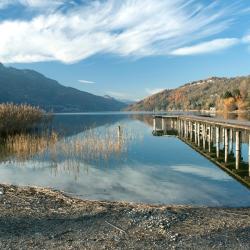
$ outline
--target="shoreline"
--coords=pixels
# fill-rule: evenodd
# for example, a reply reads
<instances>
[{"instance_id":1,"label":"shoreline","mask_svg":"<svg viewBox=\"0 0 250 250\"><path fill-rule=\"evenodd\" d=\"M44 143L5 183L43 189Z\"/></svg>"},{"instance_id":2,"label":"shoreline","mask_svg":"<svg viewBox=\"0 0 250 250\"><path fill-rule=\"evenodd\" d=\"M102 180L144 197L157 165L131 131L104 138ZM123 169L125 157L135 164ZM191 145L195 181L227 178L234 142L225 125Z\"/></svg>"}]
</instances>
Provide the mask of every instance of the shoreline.
<instances>
[{"instance_id":1,"label":"shoreline","mask_svg":"<svg viewBox=\"0 0 250 250\"><path fill-rule=\"evenodd\" d=\"M72 197L62 192L46 188L30 187L20 187L12 185L0 184L0 188L3 192L0 196L0 249L42 249L149 249L177 249L248 249L250 242L250 207L238 208L214 207L205 207L185 205L155 205L125 202L107 201L90 201Z\"/></svg>"}]
</instances>

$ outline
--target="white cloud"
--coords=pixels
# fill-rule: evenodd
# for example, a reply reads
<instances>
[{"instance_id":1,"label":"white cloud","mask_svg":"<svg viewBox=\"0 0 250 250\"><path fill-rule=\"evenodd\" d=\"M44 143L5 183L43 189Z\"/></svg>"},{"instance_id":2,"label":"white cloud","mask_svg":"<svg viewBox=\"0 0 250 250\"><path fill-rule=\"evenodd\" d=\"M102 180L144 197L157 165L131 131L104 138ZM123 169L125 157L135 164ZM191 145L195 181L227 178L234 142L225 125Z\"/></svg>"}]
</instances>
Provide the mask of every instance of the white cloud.
<instances>
[{"instance_id":1,"label":"white cloud","mask_svg":"<svg viewBox=\"0 0 250 250\"><path fill-rule=\"evenodd\" d=\"M67 1L63 0L52 0L54 1L48 0L1 0L0 3L0 9L3 9L11 5L14 5L19 4L25 6L23 7L37 8L54 7L58 6L57 7L65 3Z\"/></svg>"},{"instance_id":2,"label":"white cloud","mask_svg":"<svg viewBox=\"0 0 250 250\"><path fill-rule=\"evenodd\" d=\"M96 83L94 81L82 80L78 80L78 82L83 83L91 84Z\"/></svg>"},{"instance_id":3,"label":"white cloud","mask_svg":"<svg viewBox=\"0 0 250 250\"><path fill-rule=\"evenodd\" d=\"M243 37L242 40L243 43L250 43L250 35L247 35Z\"/></svg>"},{"instance_id":4,"label":"white cloud","mask_svg":"<svg viewBox=\"0 0 250 250\"><path fill-rule=\"evenodd\" d=\"M165 89L161 88L157 88L153 89L146 88L145 91L148 93L146 94L152 95L163 91Z\"/></svg>"},{"instance_id":5,"label":"white cloud","mask_svg":"<svg viewBox=\"0 0 250 250\"><path fill-rule=\"evenodd\" d=\"M0 1L0 9L2 9L6 7L12 3L14 1L10 0L4 0Z\"/></svg>"},{"instance_id":6,"label":"white cloud","mask_svg":"<svg viewBox=\"0 0 250 250\"><path fill-rule=\"evenodd\" d=\"M239 39L233 38L226 38L222 39L216 39L211 41L205 42L192 46L179 48L171 52L172 55L193 55L209 53L214 52L221 50L226 49L235 45L239 43L240 41Z\"/></svg>"},{"instance_id":7,"label":"white cloud","mask_svg":"<svg viewBox=\"0 0 250 250\"><path fill-rule=\"evenodd\" d=\"M58 9L48 13L45 8L41 10L37 16L30 20L8 20L0 22L0 62L7 63L49 61L55 60L67 63L73 63L84 59L99 53L110 53L122 56L129 56L140 57L152 55L167 55L188 44L211 36L219 33L226 29L230 26L231 20L230 14L236 10L230 7L222 7L214 3L207 5L201 5L198 0L187 1L185 0L178 0L174 1L170 0L132 0L108 0L106 1L91 1L80 6L70 8L63 12ZM27 6L34 7L49 7L52 1L44 0L19 0L19 2ZM61 4L66 1L60 0L55 0L53 4ZM217 49L222 48L217 45Z\"/></svg>"}]
</instances>

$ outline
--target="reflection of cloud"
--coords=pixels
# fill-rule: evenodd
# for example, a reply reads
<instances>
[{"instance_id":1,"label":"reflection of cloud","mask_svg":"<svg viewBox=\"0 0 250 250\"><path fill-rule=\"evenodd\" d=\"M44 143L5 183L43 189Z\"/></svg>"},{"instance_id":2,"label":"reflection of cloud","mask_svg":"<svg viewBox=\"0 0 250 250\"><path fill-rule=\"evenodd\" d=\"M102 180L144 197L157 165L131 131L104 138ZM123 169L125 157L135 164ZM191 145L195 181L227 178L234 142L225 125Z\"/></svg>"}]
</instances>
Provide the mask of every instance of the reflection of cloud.
<instances>
[{"instance_id":1,"label":"reflection of cloud","mask_svg":"<svg viewBox=\"0 0 250 250\"><path fill-rule=\"evenodd\" d=\"M67 192L74 193L86 199L109 200L124 200L138 202L176 204L185 204L208 205L214 206L223 205L231 206L230 205L245 206L250 204L250 199L248 190L230 178L225 173L218 169L212 170L213 174L207 174L206 170L202 172L200 179L199 166L156 166L142 165L130 166L122 165L116 168L98 168L88 165L79 164L79 168L74 169L78 172L78 178L76 181L66 162L61 162L56 169L57 175L50 174L56 170L51 167L49 162L44 162L44 168L32 169L23 167L19 169L8 164L0 164L0 182L6 182L23 185L28 185L49 186L63 190ZM31 162L26 164L36 166L35 162ZM199 173L193 177L190 172ZM186 171L179 171L179 169L186 169Z\"/></svg>"},{"instance_id":2,"label":"reflection of cloud","mask_svg":"<svg viewBox=\"0 0 250 250\"><path fill-rule=\"evenodd\" d=\"M208 167L204 167L192 165L179 165L175 166L171 166L172 169L179 172L191 174L196 175L203 177L208 178L215 180L225 181L226 180L230 180L231 178L230 176L226 175L221 170L214 168Z\"/></svg>"}]
</instances>

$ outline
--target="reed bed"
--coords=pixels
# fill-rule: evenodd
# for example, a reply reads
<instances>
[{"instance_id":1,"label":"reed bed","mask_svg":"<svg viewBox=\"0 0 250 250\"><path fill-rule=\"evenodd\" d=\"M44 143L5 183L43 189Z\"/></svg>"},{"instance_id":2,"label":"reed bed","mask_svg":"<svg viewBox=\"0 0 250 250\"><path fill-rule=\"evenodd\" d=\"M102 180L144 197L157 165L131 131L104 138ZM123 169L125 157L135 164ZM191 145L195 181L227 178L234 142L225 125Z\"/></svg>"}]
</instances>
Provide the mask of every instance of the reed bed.
<instances>
[{"instance_id":1,"label":"reed bed","mask_svg":"<svg viewBox=\"0 0 250 250\"><path fill-rule=\"evenodd\" d=\"M6 155L10 157L6 157L7 159L11 158L18 161L24 161L32 159L34 156L38 156L43 157L47 150L57 143L58 137L56 133L52 132L51 134L41 134L37 135L31 134L19 134L11 135L7 136L4 142Z\"/></svg>"},{"instance_id":2,"label":"reed bed","mask_svg":"<svg viewBox=\"0 0 250 250\"><path fill-rule=\"evenodd\" d=\"M16 105L12 103L9 103L5 104L0 104L0 134L4 134L6 135L15 133L19 132L23 132L34 128L41 122L42 122L45 116L45 112L37 107L34 107L26 104Z\"/></svg>"},{"instance_id":3,"label":"reed bed","mask_svg":"<svg viewBox=\"0 0 250 250\"><path fill-rule=\"evenodd\" d=\"M63 153L66 158L77 158L83 160L107 160L113 155L118 155L126 151L128 146L128 142L132 140L133 136L128 131L124 131L119 134L117 133L116 129L106 128L105 131L101 131L94 129L89 129L82 134L77 134L79 135L69 138L64 138L57 144L58 151Z\"/></svg>"},{"instance_id":4,"label":"reed bed","mask_svg":"<svg viewBox=\"0 0 250 250\"><path fill-rule=\"evenodd\" d=\"M84 165L88 165L92 163L98 163L103 164L112 158L119 158L119 156L127 151L129 143L138 137L133 132L128 130L119 130L119 134L116 128L106 128L103 130L93 129L91 128L73 137L60 137L55 132L36 135L23 133L24 134L8 135L4 142L4 150L2 150L2 155L4 151L5 160L9 161L22 162L33 159L40 162L45 161L50 161L53 168L57 168L66 171L79 170L80 166Z\"/></svg>"}]
</instances>

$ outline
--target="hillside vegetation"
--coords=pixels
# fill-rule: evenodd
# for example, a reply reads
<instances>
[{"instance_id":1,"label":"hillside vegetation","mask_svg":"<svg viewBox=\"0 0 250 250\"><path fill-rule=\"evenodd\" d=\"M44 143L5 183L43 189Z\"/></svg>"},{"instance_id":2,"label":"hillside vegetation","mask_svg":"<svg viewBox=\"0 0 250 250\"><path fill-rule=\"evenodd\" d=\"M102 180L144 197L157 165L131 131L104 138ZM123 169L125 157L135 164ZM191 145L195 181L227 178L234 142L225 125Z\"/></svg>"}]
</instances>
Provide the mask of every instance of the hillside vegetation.
<instances>
[{"instance_id":1,"label":"hillside vegetation","mask_svg":"<svg viewBox=\"0 0 250 250\"><path fill-rule=\"evenodd\" d=\"M47 111L62 112L78 112L101 111L118 111L127 106L127 105L114 99L94 95L87 92L81 91L70 87L66 87L60 84L56 81L48 78L41 74L33 70L21 70L11 67L6 67L0 63L0 103L6 103L11 102L15 104L21 104L25 103L34 106L38 106Z\"/></svg>"},{"instance_id":2,"label":"hillside vegetation","mask_svg":"<svg viewBox=\"0 0 250 250\"><path fill-rule=\"evenodd\" d=\"M185 110L210 110L210 108L215 108L216 110L225 111L250 110L250 76L247 77L223 78L214 77L204 80L192 82L175 89L167 89L161 92L148 97L127 108L127 110L136 111L142 110L147 111Z\"/></svg>"}]
</instances>

